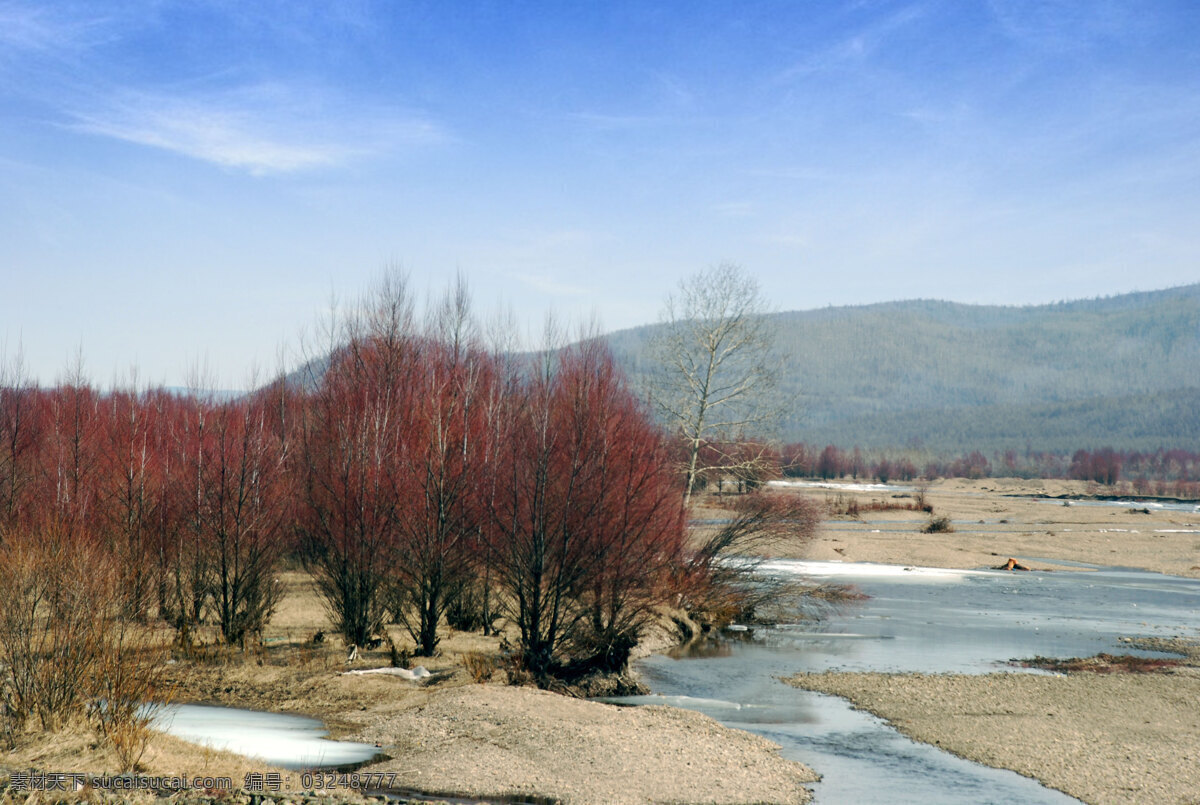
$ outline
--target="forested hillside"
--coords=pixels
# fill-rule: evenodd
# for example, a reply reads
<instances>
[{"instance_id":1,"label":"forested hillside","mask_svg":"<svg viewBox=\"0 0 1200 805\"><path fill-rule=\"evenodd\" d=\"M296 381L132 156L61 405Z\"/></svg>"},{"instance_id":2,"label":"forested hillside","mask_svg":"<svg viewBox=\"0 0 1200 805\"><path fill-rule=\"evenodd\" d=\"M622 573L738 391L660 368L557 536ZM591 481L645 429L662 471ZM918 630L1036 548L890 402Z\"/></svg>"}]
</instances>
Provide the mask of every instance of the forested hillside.
<instances>
[{"instance_id":1,"label":"forested hillside","mask_svg":"<svg viewBox=\"0 0 1200 805\"><path fill-rule=\"evenodd\" d=\"M789 413L779 434L784 440L875 447L919 445L938 450L1024 448L1066 450L1108 445L1129 449L1200 446L1200 290L1200 284L1159 291L1038 306L979 306L924 300L773 314L782 364L781 387ZM609 339L618 358L634 377L654 369L644 355L653 326L615 332Z\"/></svg>"}]
</instances>

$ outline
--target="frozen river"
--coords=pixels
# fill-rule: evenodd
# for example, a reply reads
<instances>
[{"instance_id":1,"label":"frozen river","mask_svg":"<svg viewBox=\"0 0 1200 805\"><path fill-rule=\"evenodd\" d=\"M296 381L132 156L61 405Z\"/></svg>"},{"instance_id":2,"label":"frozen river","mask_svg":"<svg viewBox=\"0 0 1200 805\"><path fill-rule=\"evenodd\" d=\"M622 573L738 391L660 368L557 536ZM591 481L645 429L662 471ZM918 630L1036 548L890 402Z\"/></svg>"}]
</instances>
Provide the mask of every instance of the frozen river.
<instances>
[{"instance_id":1,"label":"frozen river","mask_svg":"<svg viewBox=\"0 0 1200 805\"><path fill-rule=\"evenodd\" d=\"M991 769L907 739L871 715L853 710L843 700L792 688L779 679L801 671L848 670L984 673L996 671L1019 672L1007 660L1035 656L1082 656L1099 652L1132 653L1120 637L1194 635L1200 614L1200 581L1133 570L1081 566L1078 572L955 571L856 563L777 561L763 565L762 572L779 577L801 577L852 584L871 598L842 606L816 622L753 629L679 659L656 655L639 662L638 671L657 695L625 699L630 703L666 703L702 711L730 726L759 733L782 745L784 755L805 762L824 777L815 787L817 803L1059 803L1076 801L1015 773Z\"/></svg>"}]
</instances>

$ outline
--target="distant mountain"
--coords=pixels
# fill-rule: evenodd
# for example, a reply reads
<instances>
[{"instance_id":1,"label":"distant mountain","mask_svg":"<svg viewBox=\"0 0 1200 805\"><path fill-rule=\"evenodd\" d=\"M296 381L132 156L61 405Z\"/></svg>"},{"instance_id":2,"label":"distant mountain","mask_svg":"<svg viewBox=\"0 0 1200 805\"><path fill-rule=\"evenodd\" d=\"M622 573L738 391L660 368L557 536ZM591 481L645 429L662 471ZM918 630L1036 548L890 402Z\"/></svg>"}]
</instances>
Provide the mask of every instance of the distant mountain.
<instances>
[{"instance_id":1,"label":"distant mountain","mask_svg":"<svg viewBox=\"0 0 1200 805\"><path fill-rule=\"evenodd\" d=\"M1200 283L1159 291L1037 306L981 306L921 300L781 313L772 316L785 367L780 386L792 406L779 435L787 441L882 447L922 446L938 450L1025 448L1065 450L1109 446L1127 449L1155 449L1161 446L1200 449ZM608 338L619 361L635 377L651 370L645 350L657 324L612 333Z\"/></svg>"}]
</instances>

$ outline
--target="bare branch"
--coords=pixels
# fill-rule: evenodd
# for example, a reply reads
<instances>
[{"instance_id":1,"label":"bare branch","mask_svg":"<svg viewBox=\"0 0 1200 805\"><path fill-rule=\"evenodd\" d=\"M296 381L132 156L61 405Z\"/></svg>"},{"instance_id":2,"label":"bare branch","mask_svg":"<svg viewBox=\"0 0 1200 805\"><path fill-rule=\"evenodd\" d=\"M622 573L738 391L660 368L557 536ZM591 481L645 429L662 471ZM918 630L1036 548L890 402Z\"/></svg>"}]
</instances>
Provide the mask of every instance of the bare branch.
<instances>
[{"instance_id":1,"label":"bare branch","mask_svg":"<svg viewBox=\"0 0 1200 805\"><path fill-rule=\"evenodd\" d=\"M778 370L772 358L773 334L764 319L768 309L755 280L736 265L725 263L682 281L677 296L669 297L664 308L662 328L650 348L661 368L650 381L651 402L688 443L685 471L687 503L703 469L697 465L701 448L710 442L734 442L751 429L768 432L784 410L776 396Z\"/></svg>"}]
</instances>

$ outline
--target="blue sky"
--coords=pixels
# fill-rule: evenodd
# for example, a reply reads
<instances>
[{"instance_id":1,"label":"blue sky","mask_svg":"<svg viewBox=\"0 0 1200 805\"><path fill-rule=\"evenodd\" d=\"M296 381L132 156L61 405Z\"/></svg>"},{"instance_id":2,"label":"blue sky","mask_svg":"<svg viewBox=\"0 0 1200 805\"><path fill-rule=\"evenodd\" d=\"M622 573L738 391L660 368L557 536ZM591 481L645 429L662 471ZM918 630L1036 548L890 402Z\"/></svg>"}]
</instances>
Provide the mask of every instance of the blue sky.
<instances>
[{"instance_id":1,"label":"blue sky","mask_svg":"<svg viewBox=\"0 0 1200 805\"><path fill-rule=\"evenodd\" d=\"M720 261L740 262L781 310L921 297L1019 305L1164 287L1200 281L1200 6L1194 3L1019 0L919 2L359 2L130 0L122 3L0 0L0 354L21 348L28 372L51 384L81 346L87 373L104 385L136 365L143 381L183 384L191 368L206 364L221 387L244 386L252 365L267 374L334 295L351 299L390 265L406 268L416 289L437 291L458 270L467 277L484 312L501 303L534 332L549 309L570 322L597 317L606 330L655 321L665 296L683 277Z\"/></svg>"}]
</instances>

